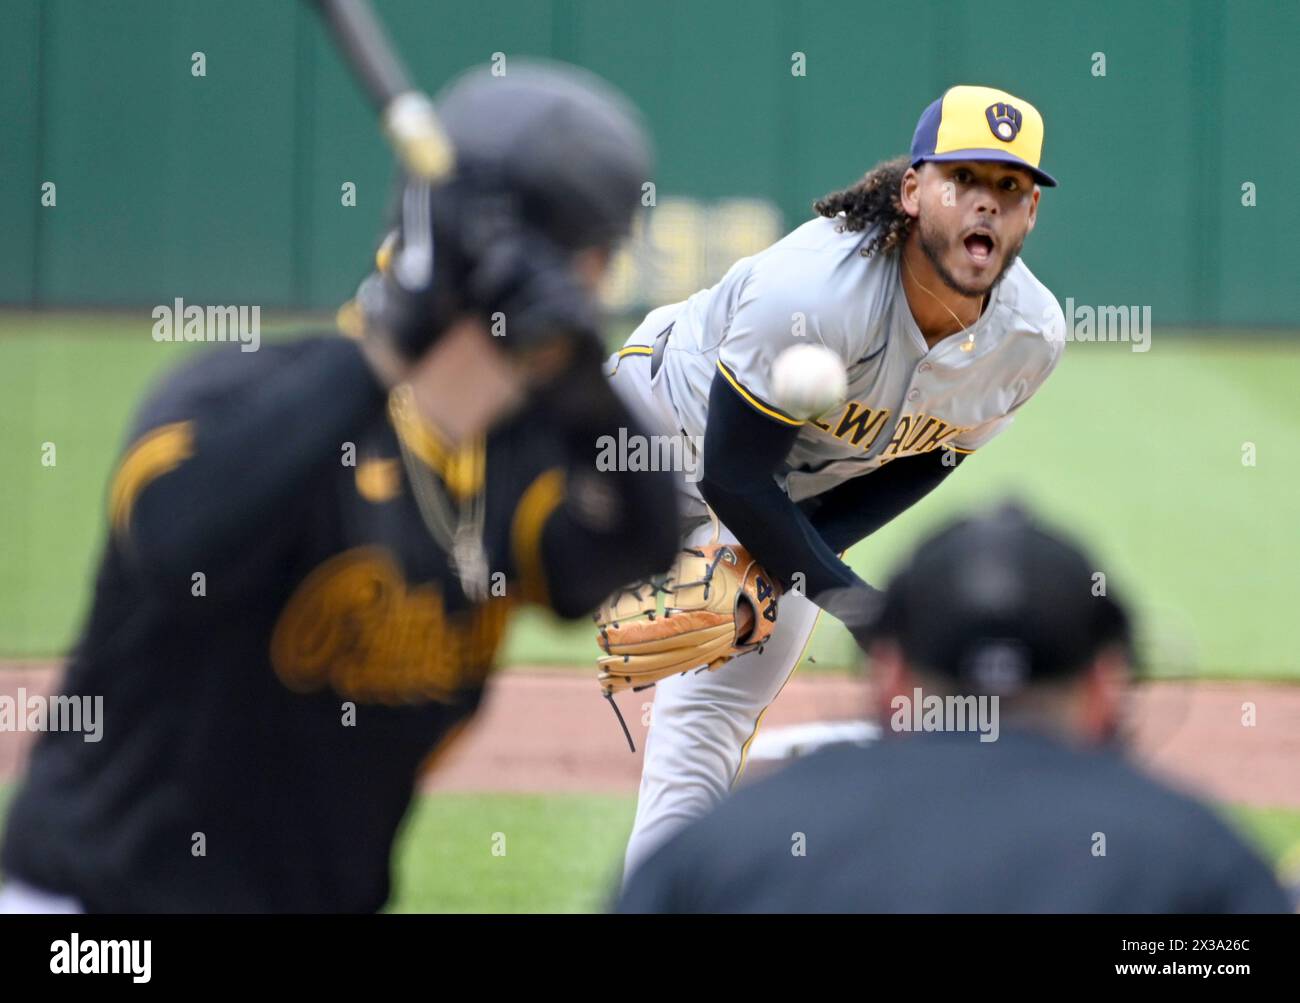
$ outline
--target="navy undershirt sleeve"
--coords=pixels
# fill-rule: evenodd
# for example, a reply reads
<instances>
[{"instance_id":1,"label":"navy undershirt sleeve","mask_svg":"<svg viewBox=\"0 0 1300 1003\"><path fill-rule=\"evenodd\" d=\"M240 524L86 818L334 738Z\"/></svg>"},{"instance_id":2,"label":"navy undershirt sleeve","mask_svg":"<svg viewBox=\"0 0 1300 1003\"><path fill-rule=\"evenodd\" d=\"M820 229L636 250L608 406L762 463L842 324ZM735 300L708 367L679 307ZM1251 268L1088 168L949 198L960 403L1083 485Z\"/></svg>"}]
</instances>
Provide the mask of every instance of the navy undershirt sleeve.
<instances>
[{"instance_id":1,"label":"navy undershirt sleeve","mask_svg":"<svg viewBox=\"0 0 1300 1003\"><path fill-rule=\"evenodd\" d=\"M782 468L800 428L776 422L747 403L720 373L711 385L701 490L706 500L721 520L787 590L798 572L804 576L805 594L825 607L827 595L844 595L844 590L871 595L877 593L836 556L883 526L933 490L963 459L962 455L943 450L894 460L872 473L848 481L819 496L796 505L777 484L774 475ZM840 602L832 602L829 611L839 616Z\"/></svg>"},{"instance_id":2,"label":"navy undershirt sleeve","mask_svg":"<svg viewBox=\"0 0 1300 1003\"><path fill-rule=\"evenodd\" d=\"M714 378L710 391L701 492L717 516L787 591L802 578L803 592L816 602L826 593L848 590L875 592L850 569L820 535L810 520L779 486L773 477L783 464L797 436L799 427L779 424L749 405L719 372Z\"/></svg>"},{"instance_id":3,"label":"navy undershirt sleeve","mask_svg":"<svg viewBox=\"0 0 1300 1003\"><path fill-rule=\"evenodd\" d=\"M868 475L853 478L818 496L799 504L832 551L842 552L878 530L933 490L964 460L964 454L940 449L891 461Z\"/></svg>"}]
</instances>

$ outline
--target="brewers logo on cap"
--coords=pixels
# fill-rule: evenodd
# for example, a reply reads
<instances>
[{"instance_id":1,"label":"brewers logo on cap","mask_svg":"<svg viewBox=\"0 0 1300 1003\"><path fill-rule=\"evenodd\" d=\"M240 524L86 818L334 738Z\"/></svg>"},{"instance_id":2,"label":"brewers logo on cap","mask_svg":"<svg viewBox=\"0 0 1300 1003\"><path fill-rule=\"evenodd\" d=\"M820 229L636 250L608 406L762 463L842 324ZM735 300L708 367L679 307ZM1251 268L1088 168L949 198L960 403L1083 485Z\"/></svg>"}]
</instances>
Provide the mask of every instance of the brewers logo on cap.
<instances>
[{"instance_id":1,"label":"brewers logo on cap","mask_svg":"<svg viewBox=\"0 0 1300 1003\"><path fill-rule=\"evenodd\" d=\"M1056 180L1039 167L1044 134L1043 117L1033 105L1006 92L982 86L962 85L952 87L926 109L918 122L911 147L912 166L928 161L988 160L1015 164L1028 170L1042 186L1056 186Z\"/></svg>"},{"instance_id":2,"label":"brewers logo on cap","mask_svg":"<svg viewBox=\"0 0 1300 1003\"><path fill-rule=\"evenodd\" d=\"M1013 141L1020 130L1023 119L1021 112L1010 104L999 102L988 107L985 111L985 115L991 129L996 137L1006 142Z\"/></svg>"}]
</instances>

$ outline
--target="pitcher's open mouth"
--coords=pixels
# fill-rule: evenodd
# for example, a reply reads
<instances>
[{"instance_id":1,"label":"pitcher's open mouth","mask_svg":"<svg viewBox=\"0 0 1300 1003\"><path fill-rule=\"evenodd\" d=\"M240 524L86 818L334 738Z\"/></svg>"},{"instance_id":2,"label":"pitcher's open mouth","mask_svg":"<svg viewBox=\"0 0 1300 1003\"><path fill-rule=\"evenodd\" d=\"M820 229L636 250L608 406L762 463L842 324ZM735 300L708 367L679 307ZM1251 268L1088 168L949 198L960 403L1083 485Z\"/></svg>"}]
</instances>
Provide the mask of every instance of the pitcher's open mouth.
<instances>
[{"instance_id":1,"label":"pitcher's open mouth","mask_svg":"<svg viewBox=\"0 0 1300 1003\"><path fill-rule=\"evenodd\" d=\"M981 233L967 235L963 242L968 254L977 261L986 262L992 257L994 243L991 237Z\"/></svg>"}]
</instances>

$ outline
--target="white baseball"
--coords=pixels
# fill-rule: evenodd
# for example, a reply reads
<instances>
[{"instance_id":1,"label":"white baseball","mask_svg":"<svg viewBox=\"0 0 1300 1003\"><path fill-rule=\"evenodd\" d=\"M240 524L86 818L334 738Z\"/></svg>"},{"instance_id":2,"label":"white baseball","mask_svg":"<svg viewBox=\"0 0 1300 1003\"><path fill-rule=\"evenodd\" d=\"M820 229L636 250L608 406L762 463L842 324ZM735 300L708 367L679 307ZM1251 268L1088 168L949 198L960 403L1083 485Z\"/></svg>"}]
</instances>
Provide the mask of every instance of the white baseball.
<instances>
[{"instance_id":1,"label":"white baseball","mask_svg":"<svg viewBox=\"0 0 1300 1003\"><path fill-rule=\"evenodd\" d=\"M847 395L847 375L844 365L831 350L819 344L807 343L788 347L778 355L773 364L773 379L774 405L794 417L803 420L819 416L844 401Z\"/></svg>"}]
</instances>

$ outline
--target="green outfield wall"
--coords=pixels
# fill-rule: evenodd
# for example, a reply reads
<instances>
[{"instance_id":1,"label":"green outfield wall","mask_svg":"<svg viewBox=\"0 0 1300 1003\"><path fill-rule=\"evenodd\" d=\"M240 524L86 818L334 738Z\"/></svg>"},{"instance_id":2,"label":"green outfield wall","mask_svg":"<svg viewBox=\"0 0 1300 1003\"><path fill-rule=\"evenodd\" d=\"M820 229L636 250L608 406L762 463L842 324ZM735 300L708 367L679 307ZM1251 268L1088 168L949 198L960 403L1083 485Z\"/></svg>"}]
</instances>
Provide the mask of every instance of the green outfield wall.
<instances>
[{"instance_id":1,"label":"green outfield wall","mask_svg":"<svg viewBox=\"0 0 1300 1003\"><path fill-rule=\"evenodd\" d=\"M1064 303L1150 306L1155 325L1300 327L1298 172L1300 80L1293 49L1300 32L1300 4L1289 1L1052 3L1050 27L1040 23L1041 3L731 0L379 0L377 5L422 84L434 89L465 67L538 54L577 62L615 81L643 108L657 141L656 208L675 208L660 228L659 269L680 272L667 286L626 274L623 305L636 305L710 279L727 257L806 217L811 199L853 179L879 159L905 151L920 110L950 84L979 83L1006 88L1037 104L1047 120L1044 164L1062 183L1046 194L1024 257ZM0 304L21 306L131 306L188 301L324 309L347 297L366 267L387 207L392 165L366 106L306 4L289 0L5 0L0 19ZM718 210L741 222L731 238L707 245ZM343 205L346 183L356 186L356 206ZM746 230L749 207L765 222Z\"/></svg>"}]
</instances>

